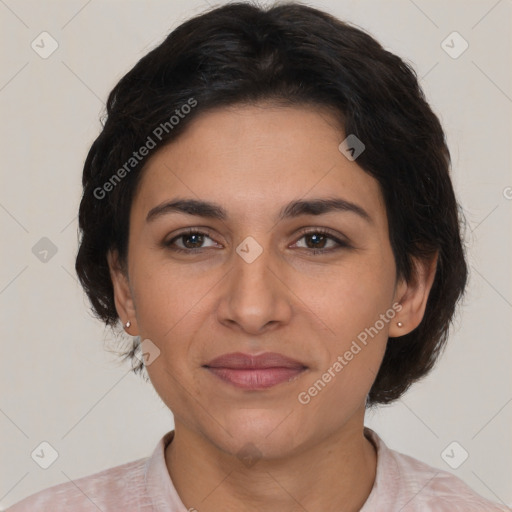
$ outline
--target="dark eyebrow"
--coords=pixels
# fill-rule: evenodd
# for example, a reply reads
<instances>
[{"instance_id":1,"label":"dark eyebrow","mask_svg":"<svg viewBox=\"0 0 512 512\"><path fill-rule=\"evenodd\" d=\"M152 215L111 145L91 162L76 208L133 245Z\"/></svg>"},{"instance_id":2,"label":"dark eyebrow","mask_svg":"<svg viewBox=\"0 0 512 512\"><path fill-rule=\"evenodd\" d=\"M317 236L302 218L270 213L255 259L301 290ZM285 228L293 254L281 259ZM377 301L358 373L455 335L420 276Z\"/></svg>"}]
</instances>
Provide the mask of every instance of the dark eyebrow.
<instances>
[{"instance_id":1,"label":"dark eyebrow","mask_svg":"<svg viewBox=\"0 0 512 512\"><path fill-rule=\"evenodd\" d=\"M360 206L352 202L339 198L321 198L323 199L301 200L291 201L286 207L282 209L279 215L279 220L295 217L301 215L319 215L336 211L341 212L352 212L359 216L368 222L372 222L370 215Z\"/></svg>"},{"instance_id":2,"label":"dark eyebrow","mask_svg":"<svg viewBox=\"0 0 512 512\"><path fill-rule=\"evenodd\" d=\"M282 220L295 217L302 215L319 215L336 211L354 213L368 222L372 222L370 215L361 207L349 201L339 198L300 200L292 201L279 212L277 220ZM150 210L146 218L147 223L163 215L174 212L214 219L225 221L228 217L226 210L219 205L214 203L200 200L190 199L176 199L158 205Z\"/></svg>"}]
</instances>

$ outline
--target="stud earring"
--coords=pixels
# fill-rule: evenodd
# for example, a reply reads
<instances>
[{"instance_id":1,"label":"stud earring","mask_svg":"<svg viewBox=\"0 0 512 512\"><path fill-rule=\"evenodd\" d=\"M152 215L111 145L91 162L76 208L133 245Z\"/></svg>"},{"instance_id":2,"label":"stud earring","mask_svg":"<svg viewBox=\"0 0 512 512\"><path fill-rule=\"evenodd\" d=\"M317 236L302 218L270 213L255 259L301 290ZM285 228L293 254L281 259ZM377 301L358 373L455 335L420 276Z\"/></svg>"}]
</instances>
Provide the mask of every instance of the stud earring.
<instances>
[{"instance_id":1,"label":"stud earring","mask_svg":"<svg viewBox=\"0 0 512 512\"><path fill-rule=\"evenodd\" d=\"M131 326L131 322L129 321L127 321L124 326L126 329L130 327Z\"/></svg>"},{"instance_id":2,"label":"stud earring","mask_svg":"<svg viewBox=\"0 0 512 512\"><path fill-rule=\"evenodd\" d=\"M397 325L399 328L403 326L403 323L401 322L397 322Z\"/></svg>"}]
</instances>

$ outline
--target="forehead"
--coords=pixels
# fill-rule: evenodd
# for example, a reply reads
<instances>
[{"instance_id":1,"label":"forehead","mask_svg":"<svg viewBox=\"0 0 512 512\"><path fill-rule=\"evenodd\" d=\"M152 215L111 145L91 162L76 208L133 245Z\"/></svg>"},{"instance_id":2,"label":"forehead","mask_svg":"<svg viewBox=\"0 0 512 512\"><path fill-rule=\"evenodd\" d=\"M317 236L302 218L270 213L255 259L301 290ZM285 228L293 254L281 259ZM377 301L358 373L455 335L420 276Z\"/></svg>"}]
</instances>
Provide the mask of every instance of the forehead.
<instances>
[{"instance_id":1,"label":"forehead","mask_svg":"<svg viewBox=\"0 0 512 512\"><path fill-rule=\"evenodd\" d=\"M385 216L385 209L379 185L376 180L360 168L355 161L350 161L338 149L345 136L336 118L324 109L312 107L280 107L264 105L223 108L200 114L178 138L156 152L146 164L133 208L146 213L156 205L177 196L208 200L222 205L239 220L256 213L273 215L292 199L306 199L310 197L339 197L359 205L367 211L373 211L376 216Z\"/></svg>"}]
</instances>

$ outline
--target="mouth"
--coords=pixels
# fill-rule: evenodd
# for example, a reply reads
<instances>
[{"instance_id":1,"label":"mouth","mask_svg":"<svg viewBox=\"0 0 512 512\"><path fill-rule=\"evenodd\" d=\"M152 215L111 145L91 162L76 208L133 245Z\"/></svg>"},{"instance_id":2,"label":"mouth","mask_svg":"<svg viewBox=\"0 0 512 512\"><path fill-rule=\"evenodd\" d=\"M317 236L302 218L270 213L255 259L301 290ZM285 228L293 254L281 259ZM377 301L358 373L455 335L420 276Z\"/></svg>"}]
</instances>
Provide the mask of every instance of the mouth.
<instances>
[{"instance_id":1,"label":"mouth","mask_svg":"<svg viewBox=\"0 0 512 512\"><path fill-rule=\"evenodd\" d=\"M251 390L257 390L268 389L281 383L294 380L301 374L309 368L301 362L289 358L277 353L272 353L268 352L257 356L248 354L238 353L225 354L212 360L203 367L220 379L242 389Z\"/></svg>"}]
</instances>

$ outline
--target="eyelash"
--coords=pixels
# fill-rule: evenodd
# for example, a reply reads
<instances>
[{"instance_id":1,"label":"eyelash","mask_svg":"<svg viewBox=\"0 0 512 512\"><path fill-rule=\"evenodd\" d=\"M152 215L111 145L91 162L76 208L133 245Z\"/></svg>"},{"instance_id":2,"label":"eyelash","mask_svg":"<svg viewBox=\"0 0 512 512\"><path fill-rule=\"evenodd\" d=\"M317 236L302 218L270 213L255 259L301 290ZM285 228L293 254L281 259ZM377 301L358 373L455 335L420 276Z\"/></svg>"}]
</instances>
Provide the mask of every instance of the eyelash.
<instances>
[{"instance_id":1,"label":"eyelash","mask_svg":"<svg viewBox=\"0 0 512 512\"><path fill-rule=\"evenodd\" d=\"M338 247L327 249L312 249L304 248L310 251L313 255L318 254L323 254L339 250L343 248L348 249L352 247L348 242L340 240L340 239L334 236L327 230L321 228L317 228L313 230L300 230L300 236L297 240L297 242L305 236L316 234L322 235L338 244ZM189 228L188 230L177 235L167 242L163 242L164 247L176 252L197 254L208 248L184 249L172 246L175 241L188 235L203 235L213 240L211 233L207 230L203 231L197 228Z\"/></svg>"}]
</instances>

